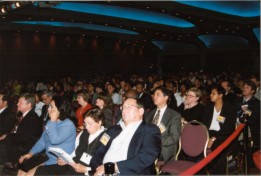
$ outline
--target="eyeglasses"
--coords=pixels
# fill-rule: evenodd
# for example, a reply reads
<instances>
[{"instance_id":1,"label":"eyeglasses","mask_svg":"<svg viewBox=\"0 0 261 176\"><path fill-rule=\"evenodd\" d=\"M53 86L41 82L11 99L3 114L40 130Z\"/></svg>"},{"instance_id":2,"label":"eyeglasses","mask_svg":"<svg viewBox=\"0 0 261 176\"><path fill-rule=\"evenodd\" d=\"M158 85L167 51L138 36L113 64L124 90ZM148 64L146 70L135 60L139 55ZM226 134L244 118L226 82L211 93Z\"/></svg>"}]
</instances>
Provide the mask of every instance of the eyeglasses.
<instances>
[{"instance_id":1,"label":"eyeglasses","mask_svg":"<svg viewBox=\"0 0 261 176\"><path fill-rule=\"evenodd\" d=\"M196 97L197 97L197 96L186 94L184 95L189 98Z\"/></svg>"},{"instance_id":2,"label":"eyeglasses","mask_svg":"<svg viewBox=\"0 0 261 176\"><path fill-rule=\"evenodd\" d=\"M131 107L135 107L140 108L139 106L133 105L124 105L126 106L121 106L121 108L119 109L124 110L124 109L129 110L133 108Z\"/></svg>"}]
</instances>

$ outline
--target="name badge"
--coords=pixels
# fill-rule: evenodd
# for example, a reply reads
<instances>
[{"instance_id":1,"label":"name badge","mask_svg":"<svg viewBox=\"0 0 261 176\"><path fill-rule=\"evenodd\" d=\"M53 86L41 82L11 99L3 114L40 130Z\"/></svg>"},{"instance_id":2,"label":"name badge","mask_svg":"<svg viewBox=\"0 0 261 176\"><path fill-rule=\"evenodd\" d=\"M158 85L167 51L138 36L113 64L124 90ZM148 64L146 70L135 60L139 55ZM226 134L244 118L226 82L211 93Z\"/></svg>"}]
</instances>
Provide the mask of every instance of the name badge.
<instances>
[{"instance_id":1,"label":"name badge","mask_svg":"<svg viewBox=\"0 0 261 176\"><path fill-rule=\"evenodd\" d=\"M218 115L217 120L219 123L224 123L225 121L225 117L221 116L219 116Z\"/></svg>"},{"instance_id":2,"label":"name badge","mask_svg":"<svg viewBox=\"0 0 261 176\"><path fill-rule=\"evenodd\" d=\"M100 140L101 143L106 146L110 138L110 136L106 133L104 133Z\"/></svg>"},{"instance_id":3,"label":"name badge","mask_svg":"<svg viewBox=\"0 0 261 176\"><path fill-rule=\"evenodd\" d=\"M80 160L81 161L88 165L90 164L90 161L92 157L91 155L85 152L84 152L81 157Z\"/></svg>"},{"instance_id":4,"label":"name badge","mask_svg":"<svg viewBox=\"0 0 261 176\"><path fill-rule=\"evenodd\" d=\"M162 123L160 123L159 126L160 132L162 133L166 131L166 128L164 124Z\"/></svg>"}]
</instances>

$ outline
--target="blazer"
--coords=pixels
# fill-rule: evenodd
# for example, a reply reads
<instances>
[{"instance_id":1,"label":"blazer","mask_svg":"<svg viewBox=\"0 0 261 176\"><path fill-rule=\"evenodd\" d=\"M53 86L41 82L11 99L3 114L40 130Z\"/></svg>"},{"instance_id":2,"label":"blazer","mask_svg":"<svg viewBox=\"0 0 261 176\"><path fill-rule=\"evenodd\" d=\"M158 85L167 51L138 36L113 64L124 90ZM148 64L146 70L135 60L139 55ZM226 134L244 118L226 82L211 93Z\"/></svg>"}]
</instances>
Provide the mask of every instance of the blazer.
<instances>
[{"instance_id":1,"label":"blazer","mask_svg":"<svg viewBox=\"0 0 261 176\"><path fill-rule=\"evenodd\" d=\"M206 126L209 131L209 136L210 138L214 136L216 139L213 144L211 148L213 150L221 144L235 131L236 117L236 113L233 107L230 103L224 102L220 114L220 116L224 117L225 119L224 123L219 123L220 127L220 129L219 131L209 130L211 124L214 111L214 103L211 102L205 107L203 116L202 123L206 125Z\"/></svg>"},{"instance_id":2,"label":"blazer","mask_svg":"<svg viewBox=\"0 0 261 176\"><path fill-rule=\"evenodd\" d=\"M156 173L154 162L157 158L160 152L161 148L161 137L160 132L158 127L153 124L147 124L143 121L139 126L133 136L130 142L127 155L127 160L117 162L118 167L121 175L155 175ZM103 164L103 159L106 153L110 147L113 140L121 133L122 129L120 125L116 125L109 129L107 133L110 137L109 141L106 145L102 144L99 146L91 160L90 165L93 171L95 171L97 167Z\"/></svg>"},{"instance_id":3,"label":"blazer","mask_svg":"<svg viewBox=\"0 0 261 176\"><path fill-rule=\"evenodd\" d=\"M159 159L162 160L167 161L175 157L177 149L178 143L179 138L181 129L181 115L177 112L168 107L167 107L163 115L161 122L166 128L166 130L165 131L161 133L161 137L162 145L161 154ZM157 109L153 109L149 114L147 118L146 117L147 122L152 123L153 119Z\"/></svg>"},{"instance_id":4,"label":"blazer","mask_svg":"<svg viewBox=\"0 0 261 176\"><path fill-rule=\"evenodd\" d=\"M17 121L16 116L16 114L12 112L10 108L8 106L7 108L3 110L3 111L0 115L0 136L4 134L7 134L11 132L15 125Z\"/></svg>"},{"instance_id":5,"label":"blazer","mask_svg":"<svg viewBox=\"0 0 261 176\"><path fill-rule=\"evenodd\" d=\"M18 127L16 133L12 133L7 136L6 139L14 145L18 145L22 147L25 151L29 151L41 135L42 131L42 122L38 116L34 111L35 110L31 109L22 120L18 125Z\"/></svg>"},{"instance_id":6,"label":"blazer","mask_svg":"<svg viewBox=\"0 0 261 176\"><path fill-rule=\"evenodd\" d=\"M260 138L261 134L260 125L260 101L256 98L253 95L245 104L249 105L248 106L248 110L252 111L251 112L251 114L248 118L248 124L250 129L251 135L253 142L253 146L254 150L256 149L260 149ZM243 112L241 107L243 104L243 98L242 97L238 99L237 100L235 103L237 115L237 117L241 117Z\"/></svg>"}]
</instances>

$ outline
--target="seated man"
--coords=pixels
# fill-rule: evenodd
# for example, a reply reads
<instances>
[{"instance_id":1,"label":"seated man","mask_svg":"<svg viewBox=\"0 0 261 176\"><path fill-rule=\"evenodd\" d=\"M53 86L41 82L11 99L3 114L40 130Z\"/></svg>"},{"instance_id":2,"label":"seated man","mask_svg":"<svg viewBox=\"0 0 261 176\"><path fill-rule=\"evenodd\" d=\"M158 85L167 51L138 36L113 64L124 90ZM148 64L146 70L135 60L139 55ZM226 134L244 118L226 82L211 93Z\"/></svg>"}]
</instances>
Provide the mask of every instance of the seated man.
<instances>
[{"instance_id":1,"label":"seated man","mask_svg":"<svg viewBox=\"0 0 261 176\"><path fill-rule=\"evenodd\" d=\"M14 112L13 113L10 106L8 106L9 100L10 99L8 95L3 93L0 93L0 140L6 139L4 138L11 132L15 125L16 121L16 116Z\"/></svg>"},{"instance_id":2,"label":"seated man","mask_svg":"<svg viewBox=\"0 0 261 176\"><path fill-rule=\"evenodd\" d=\"M34 94L24 93L26 94L21 95L17 103L18 109L21 112L23 116L21 117L20 118L18 122L13 129L12 132L7 135L5 139L0 141L0 164L2 164L8 162L16 162L20 156L28 152L31 147L33 146L40 136L42 132L42 123L38 116L35 112L33 108L35 104L35 98Z\"/></svg>"},{"instance_id":3,"label":"seated man","mask_svg":"<svg viewBox=\"0 0 261 176\"><path fill-rule=\"evenodd\" d=\"M94 175L102 175L105 171L105 164L109 162L115 163L114 164L115 171L123 175L155 175L156 173L154 162L160 154L161 146L161 136L159 128L153 124L147 124L143 121L143 117L144 109L142 105L137 99L132 98L128 98L124 103L122 107L122 120L119 125L113 126L101 139L102 143L96 151L91 161L90 165L93 171L96 171Z\"/></svg>"}]
</instances>

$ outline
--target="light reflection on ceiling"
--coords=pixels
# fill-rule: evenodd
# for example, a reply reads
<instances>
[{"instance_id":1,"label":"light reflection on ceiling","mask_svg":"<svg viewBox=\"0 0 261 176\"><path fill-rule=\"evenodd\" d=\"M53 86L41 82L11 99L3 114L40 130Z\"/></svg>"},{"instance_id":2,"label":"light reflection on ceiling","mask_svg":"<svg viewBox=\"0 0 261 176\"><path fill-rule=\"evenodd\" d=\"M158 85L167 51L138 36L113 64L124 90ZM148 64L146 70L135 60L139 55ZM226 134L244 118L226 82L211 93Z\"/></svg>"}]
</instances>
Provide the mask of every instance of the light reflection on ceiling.
<instances>
[{"instance_id":1,"label":"light reflection on ceiling","mask_svg":"<svg viewBox=\"0 0 261 176\"><path fill-rule=\"evenodd\" d=\"M190 44L177 42L169 41L165 41L153 40L152 43L157 46L160 50L163 50L169 48L175 49L173 48L180 49L196 48L198 47L195 46Z\"/></svg>"},{"instance_id":2,"label":"light reflection on ceiling","mask_svg":"<svg viewBox=\"0 0 261 176\"><path fill-rule=\"evenodd\" d=\"M78 3L66 2L62 2L51 8L53 8L63 10L75 11L85 13L114 17L132 20L144 21L145 22L153 23L170 26L174 27L189 28L193 27L195 26L191 23L185 20L175 17L163 13L159 13L146 10L143 10L131 8L115 6L104 5L100 4L88 3L89 4Z\"/></svg>"},{"instance_id":3,"label":"light reflection on ceiling","mask_svg":"<svg viewBox=\"0 0 261 176\"><path fill-rule=\"evenodd\" d=\"M218 34L216 35L211 34L207 35L201 35L197 37L205 44L207 48L211 48L220 46L225 47L229 46L233 47L240 46L244 46L248 45L248 40L247 40L244 38L238 36L230 35L224 35Z\"/></svg>"},{"instance_id":4,"label":"light reflection on ceiling","mask_svg":"<svg viewBox=\"0 0 261 176\"><path fill-rule=\"evenodd\" d=\"M13 21L13 23L20 24L37 25L43 25L59 27L72 27L81 28L89 30L95 30L107 32L112 32L125 34L134 35L138 35L138 33L133 31L123 29L114 27L107 26L101 25L90 24L82 23L76 23L66 22L42 21Z\"/></svg>"},{"instance_id":5,"label":"light reflection on ceiling","mask_svg":"<svg viewBox=\"0 0 261 176\"><path fill-rule=\"evenodd\" d=\"M175 2L179 2L179 3L187 5L210 10L227 14L232 15L243 17L253 17L260 16L260 1L215 1L198 1L190 0L192 1L175 0Z\"/></svg>"},{"instance_id":6,"label":"light reflection on ceiling","mask_svg":"<svg viewBox=\"0 0 261 176\"><path fill-rule=\"evenodd\" d=\"M259 42L260 42L260 27L256 28L254 28L253 31Z\"/></svg>"}]
</instances>

